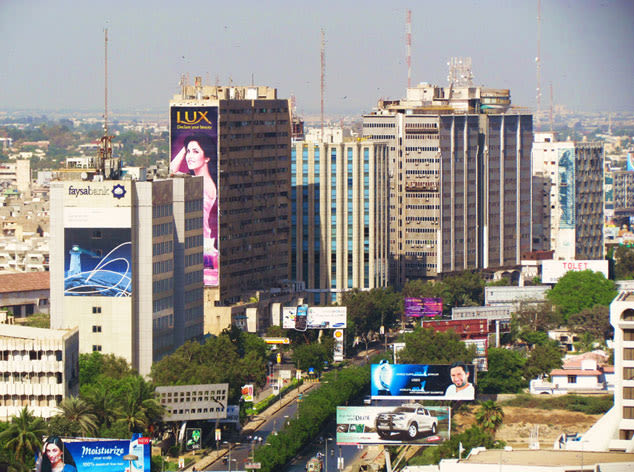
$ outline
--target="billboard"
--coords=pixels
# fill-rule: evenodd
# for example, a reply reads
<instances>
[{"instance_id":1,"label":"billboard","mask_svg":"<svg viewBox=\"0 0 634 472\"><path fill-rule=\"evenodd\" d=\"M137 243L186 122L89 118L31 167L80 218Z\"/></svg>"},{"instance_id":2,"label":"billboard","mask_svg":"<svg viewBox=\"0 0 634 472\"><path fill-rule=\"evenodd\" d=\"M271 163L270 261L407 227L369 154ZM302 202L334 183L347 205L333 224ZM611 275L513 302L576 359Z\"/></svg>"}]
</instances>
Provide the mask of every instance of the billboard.
<instances>
[{"instance_id":1,"label":"billboard","mask_svg":"<svg viewBox=\"0 0 634 472\"><path fill-rule=\"evenodd\" d=\"M335 341L334 343L333 362L342 362L344 359L344 331L341 329L336 329L333 333L333 337Z\"/></svg>"},{"instance_id":2,"label":"billboard","mask_svg":"<svg viewBox=\"0 0 634 472\"><path fill-rule=\"evenodd\" d=\"M202 106L172 106L170 116L170 172L174 174L189 174L203 177L204 186L203 191L203 234L204 284L208 286L218 286L218 278L219 257L218 248L218 153L218 107Z\"/></svg>"},{"instance_id":3,"label":"billboard","mask_svg":"<svg viewBox=\"0 0 634 472\"><path fill-rule=\"evenodd\" d=\"M406 444L429 445L438 444L450 438L451 407L443 406L425 406L415 403L409 403L396 406L337 407L336 441L338 445L377 444Z\"/></svg>"},{"instance_id":4,"label":"billboard","mask_svg":"<svg viewBox=\"0 0 634 472\"><path fill-rule=\"evenodd\" d=\"M608 279L609 261L607 260L544 260L542 263L542 283L547 284L554 284L569 271L579 271L590 270L602 273Z\"/></svg>"},{"instance_id":5,"label":"billboard","mask_svg":"<svg viewBox=\"0 0 634 472\"><path fill-rule=\"evenodd\" d=\"M574 148L558 149L558 173L559 179L558 183L559 193L560 219L559 228L575 228L575 153Z\"/></svg>"},{"instance_id":6,"label":"billboard","mask_svg":"<svg viewBox=\"0 0 634 472\"><path fill-rule=\"evenodd\" d=\"M442 298L417 298L407 297L404 302L405 312L405 316L414 317L433 317L442 315Z\"/></svg>"},{"instance_id":7,"label":"billboard","mask_svg":"<svg viewBox=\"0 0 634 472\"><path fill-rule=\"evenodd\" d=\"M131 228L64 228L64 296L89 296L130 297L132 292L132 283Z\"/></svg>"},{"instance_id":8,"label":"billboard","mask_svg":"<svg viewBox=\"0 0 634 472\"><path fill-rule=\"evenodd\" d=\"M54 466L61 460L63 464L75 466L77 472L120 472L126 470L132 465L131 472L150 472L151 462L151 443L150 438L137 436L130 440L87 440L76 438L60 440L56 437L49 437L43 447L43 453L37 459L37 470L53 470ZM123 457L130 454L138 458L131 462ZM64 470L70 469L70 467L65 467Z\"/></svg>"},{"instance_id":9,"label":"billboard","mask_svg":"<svg viewBox=\"0 0 634 472\"><path fill-rule=\"evenodd\" d=\"M327 329L346 328L347 324L347 307L333 306L331 307L308 307L307 312L306 329ZM298 329L303 327L303 322L298 325L297 307L283 307L282 312L282 327L285 329ZM300 306L300 315L303 310Z\"/></svg>"},{"instance_id":10,"label":"billboard","mask_svg":"<svg viewBox=\"0 0 634 472\"><path fill-rule=\"evenodd\" d=\"M475 369L473 365L467 365L460 363L449 365L391 364L384 360L379 364L372 364L371 369L371 395L372 399L445 400L475 400Z\"/></svg>"}]
</instances>

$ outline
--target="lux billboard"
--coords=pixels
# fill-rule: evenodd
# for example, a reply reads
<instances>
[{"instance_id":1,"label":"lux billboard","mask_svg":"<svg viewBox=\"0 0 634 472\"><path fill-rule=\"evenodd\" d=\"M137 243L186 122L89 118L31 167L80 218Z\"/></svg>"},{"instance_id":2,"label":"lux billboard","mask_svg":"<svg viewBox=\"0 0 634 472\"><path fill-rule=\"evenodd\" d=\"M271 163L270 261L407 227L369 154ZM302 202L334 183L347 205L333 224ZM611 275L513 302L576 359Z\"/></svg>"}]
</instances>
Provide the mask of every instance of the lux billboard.
<instances>
[{"instance_id":1,"label":"lux billboard","mask_svg":"<svg viewBox=\"0 0 634 472\"><path fill-rule=\"evenodd\" d=\"M404 444L429 445L438 444L450 438L451 407L425 406L415 403L408 403L396 406L337 407L336 442L340 445L375 444Z\"/></svg>"},{"instance_id":2,"label":"lux billboard","mask_svg":"<svg viewBox=\"0 0 634 472\"><path fill-rule=\"evenodd\" d=\"M462 363L447 365L390 364L385 360L378 364L372 364L371 369L371 399L430 400L475 400L475 370L473 365L466 365Z\"/></svg>"},{"instance_id":3,"label":"lux billboard","mask_svg":"<svg viewBox=\"0 0 634 472\"><path fill-rule=\"evenodd\" d=\"M218 107L200 106L172 106L170 122L170 147L171 151L170 170L171 174L189 174L203 177L204 186L203 191L203 236L204 284L208 286L218 286L219 255L218 248L218 131Z\"/></svg>"}]
</instances>

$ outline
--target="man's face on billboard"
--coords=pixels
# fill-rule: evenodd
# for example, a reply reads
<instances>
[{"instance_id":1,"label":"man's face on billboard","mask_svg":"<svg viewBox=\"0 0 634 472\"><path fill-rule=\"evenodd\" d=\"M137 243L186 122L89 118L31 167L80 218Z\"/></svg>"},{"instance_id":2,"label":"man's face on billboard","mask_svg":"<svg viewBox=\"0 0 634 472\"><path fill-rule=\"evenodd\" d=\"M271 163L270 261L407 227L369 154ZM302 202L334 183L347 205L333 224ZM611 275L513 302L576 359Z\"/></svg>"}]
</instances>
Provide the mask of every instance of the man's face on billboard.
<instances>
[{"instance_id":1,"label":"man's face on billboard","mask_svg":"<svg viewBox=\"0 0 634 472\"><path fill-rule=\"evenodd\" d=\"M458 366L451 368L450 373L452 381L456 386L458 388L465 387L468 382L468 374L461 366Z\"/></svg>"}]
</instances>

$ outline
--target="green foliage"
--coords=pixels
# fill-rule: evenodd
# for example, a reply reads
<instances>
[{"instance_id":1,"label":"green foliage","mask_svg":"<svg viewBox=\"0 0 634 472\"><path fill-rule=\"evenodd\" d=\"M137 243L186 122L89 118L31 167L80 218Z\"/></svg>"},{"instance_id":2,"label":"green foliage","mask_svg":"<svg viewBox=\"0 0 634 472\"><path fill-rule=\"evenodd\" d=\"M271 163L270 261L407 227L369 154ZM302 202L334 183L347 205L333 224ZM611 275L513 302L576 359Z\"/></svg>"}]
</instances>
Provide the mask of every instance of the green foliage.
<instances>
[{"instance_id":1,"label":"green foliage","mask_svg":"<svg viewBox=\"0 0 634 472\"><path fill-rule=\"evenodd\" d=\"M513 320L521 329L535 331L547 331L560 325L561 321L561 316L554 308L550 302L540 302L522 301L513 316Z\"/></svg>"},{"instance_id":2,"label":"green foliage","mask_svg":"<svg viewBox=\"0 0 634 472\"><path fill-rule=\"evenodd\" d=\"M39 313L30 315L23 319L20 319L20 324L25 326L41 328L50 328L50 315L43 313Z\"/></svg>"},{"instance_id":3,"label":"green foliage","mask_svg":"<svg viewBox=\"0 0 634 472\"><path fill-rule=\"evenodd\" d=\"M587 414L604 414L614 406L614 400L612 395L594 395L584 396L572 394L562 395L541 395L519 394L514 398L501 402L505 405L525 408L530 409L542 409L547 410L560 409L581 412Z\"/></svg>"},{"instance_id":4,"label":"green foliage","mask_svg":"<svg viewBox=\"0 0 634 472\"><path fill-rule=\"evenodd\" d=\"M587 308L592 308L597 305L608 306L617 294L614 282L606 279L602 273L587 270L583 271L568 271L547 294L547 298L555 305L566 321L571 314L578 313Z\"/></svg>"},{"instance_id":5,"label":"green foliage","mask_svg":"<svg viewBox=\"0 0 634 472\"><path fill-rule=\"evenodd\" d=\"M526 359L518 352L501 348L490 348L488 351L488 371L480 373L478 380L478 391L485 393L516 393L529 385L523 376Z\"/></svg>"},{"instance_id":6,"label":"green foliage","mask_svg":"<svg viewBox=\"0 0 634 472\"><path fill-rule=\"evenodd\" d=\"M82 387L90 385L98 381L100 376L117 379L122 379L134 373L134 370L130 367L125 359L116 356L112 354L104 354L96 351L89 354L80 354L79 362L80 374L80 384Z\"/></svg>"},{"instance_id":7,"label":"green foliage","mask_svg":"<svg viewBox=\"0 0 634 472\"><path fill-rule=\"evenodd\" d=\"M76 397L67 397L57 407L59 411L58 416L63 418L76 427L73 435L77 435L85 437L93 437L96 433L98 429L97 417L92 411L91 405L80 398Z\"/></svg>"},{"instance_id":8,"label":"green foliage","mask_svg":"<svg viewBox=\"0 0 634 472\"><path fill-rule=\"evenodd\" d=\"M547 333L542 331L537 331L528 330L524 331L521 331L518 336L519 338L531 347L538 345L543 345L548 344L552 342Z\"/></svg>"},{"instance_id":9,"label":"green foliage","mask_svg":"<svg viewBox=\"0 0 634 472\"><path fill-rule=\"evenodd\" d=\"M34 457L35 451L41 449L42 445L42 438L47 432L46 424L43 419L35 416L25 406L18 415L14 416L6 429L0 433L0 449L12 451L13 456L18 464L25 466L24 469L29 470L34 464Z\"/></svg>"},{"instance_id":10,"label":"green foliage","mask_svg":"<svg viewBox=\"0 0 634 472\"><path fill-rule=\"evenodd\" d=\"M617 280L634 279L634 247L618 246L614 252L615 267L614 265L615 277Z\"/></svg>"},{"instance_id":11,"label":"green foliage","mask_svg":"<svg viewBox=\"0 0 634 472\"><path fill-rule=\"evenodd\" d=\"M275 435L269 435L266 444L255 451L255 461L261 463L261 472L269 472L279 470L306 445L312 442L317 435L334 415L338 405L345 405L350 401L361 396L369 387L370 370L368 365L361 367L354 367L335 372L328 373L324 377L324 382L318 390L313 391L306 395L299 408L297 419L291 419L287 426Z\"/></svg>"},{"instance_id":12,"label":"green foliage","mask_svg":"<svg viewBox=\"0 0 634 472\"><path fill-rule=\"evenodd\" d=\"M420 298L429 297L435 297L442 298L443 302L443 314L450 314L453 307L470 306L481 306L484 302L484 290L485 282L481 275L475 272L467 271L460 274L447 277L439 281L426 281L418 280L408 281L403 289L402 297L416 297Z\"/></svg>"},{"instance_id":13,"label":"green foliage","mask_svg":"<svg viewBox=\"0 0 634 472\"><path fill-rule=\"evenodd\" d=\"M606 306L596 306L592 308L586 308L578 313L570 315L568 322L568 327L575 332L581 332L589 334L593 340L599 340L602 342L606 339L611 339L613 336L613 329L610 323L609 314L609 308Z\"/></svg>"},{"instance_id":14,"label":"green foliage","mask_svg":"<svg viewBox=\"0 0 634 472\"><path fill-rule=\"evenodd\" d=\"M452 330L445 332L437 332L432 328L424 328L418 327L411 333L405 333L402 338L406 345L398 354L399 362L406 364L450 364L457 361L462 361L466 363L471 363L475 354L475 346L468 347L461 341L460 336Z\"/></svg>"},{"instance_id":15,"label":"green foliage","mask_svg":"<svg viewBox=\"0 0 634 472\"><path fill-rule=\"evenodd\" d=\"M480 407L475 415L477 425L485 432L494 436L496 432L503 423L504 413L501 407L495 402L491 400L488 400L481 403Z\"/></svg>"},{"instance_id":16,"label":"green foliage","mask_svg":"<svg viewBox=\"0 0 634 472\"><path fill-rule=\"evenodd\" d=\"M561 368L562 364L562 353L558 346L552 343L547 343L536 346L527 359L525 367L526 368L525 377L530 380L531 379L536 378L540 375L547 375L554 369Z\"/></svg>"},{"instance_id":17,"label":"green foliage","mask_svg":"<svg viewBox=\"0 0 634 472\"><path fill-rule=\"evenodd\" d=\"M297 368L303 371L307 371L310 367L314 368L316 372L321 373L324 368L324 362L331 363L333 350L322 344L313 343L296 346L293 350L292 358Z\"/></svg>"}]
</instances>

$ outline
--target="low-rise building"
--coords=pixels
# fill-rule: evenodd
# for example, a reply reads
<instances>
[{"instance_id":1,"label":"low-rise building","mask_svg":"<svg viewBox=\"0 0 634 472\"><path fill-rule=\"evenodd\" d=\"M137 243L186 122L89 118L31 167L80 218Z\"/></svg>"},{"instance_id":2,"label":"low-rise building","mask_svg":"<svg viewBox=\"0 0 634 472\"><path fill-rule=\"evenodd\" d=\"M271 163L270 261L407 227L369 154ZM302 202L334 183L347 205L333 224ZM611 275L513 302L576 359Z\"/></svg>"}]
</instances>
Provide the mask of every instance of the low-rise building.
<instances>
[{"instance_id":1,"label":"low-rise building","mask_svg":"<svg viewBox=\"0 0 634 472\"><path fill-rule=\"evenodd\" d=\"M16 317L24 317L36 313L49 313L50 283L49 272L30 272L26 273L22 273L0 274L0 308L7 309Z\"/></svg>"}]
</instances>

